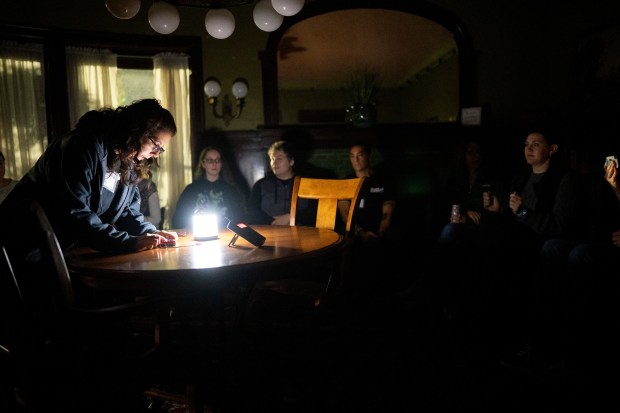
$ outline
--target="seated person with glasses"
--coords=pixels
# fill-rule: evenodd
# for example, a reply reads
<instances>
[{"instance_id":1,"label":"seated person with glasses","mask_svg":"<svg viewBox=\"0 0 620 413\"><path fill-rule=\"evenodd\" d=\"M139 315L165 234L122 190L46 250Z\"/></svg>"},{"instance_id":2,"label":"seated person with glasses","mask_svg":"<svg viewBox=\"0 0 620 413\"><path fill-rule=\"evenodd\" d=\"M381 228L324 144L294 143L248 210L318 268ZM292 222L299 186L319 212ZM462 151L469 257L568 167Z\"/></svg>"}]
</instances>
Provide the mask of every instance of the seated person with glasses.
<instances>
[{"instance_id":1,"label":"seated person with glasses","mask_svg":"<svg viewBox=\"0 0 620 413\"><path fill-rule=\"evenodd\" d=\"M218 224L220 228L225 228L228 223L227 217L232 219L242 217L244 212L244 202L241 192L232 184L233 179L225 176L229 171L225 168L221 150L213 146L206 146L200 154L200 162L195 171L193 182L185 187L178 200L172 219L172 227L178 229L192 229L193 214L197 211L204 211L218 214Z\"/></svg>"}]
</instances>

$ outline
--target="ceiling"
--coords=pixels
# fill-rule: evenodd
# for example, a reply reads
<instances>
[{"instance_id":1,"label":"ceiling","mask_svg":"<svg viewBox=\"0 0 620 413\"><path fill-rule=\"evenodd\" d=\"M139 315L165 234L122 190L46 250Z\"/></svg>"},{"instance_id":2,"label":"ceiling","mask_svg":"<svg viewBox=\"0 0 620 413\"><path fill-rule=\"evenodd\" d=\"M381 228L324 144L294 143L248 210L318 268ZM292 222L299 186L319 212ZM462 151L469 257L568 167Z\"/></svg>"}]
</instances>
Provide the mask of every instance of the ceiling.
<instances>
[{"instance_id":1,"label":"ceiling","mask_svg":"<svg viewBox=\"0 0 620 413\"><path fill-rule=\"evenodd\" d=\"M167 0L172 4L180 6L194 7L213 8L231 7L234 6L250 4L257 0Z\"/></svg>"},{"instance_id":2,"label":"ceiling","mask_svg":"<svg viewBox=\"0 0 620 413\"><path fill-rule=\"evenodd\" d=\"M392 10L370 9L352 9L327 13L304 20L289 28L282 38L279 46L278 65L278 83L280 89L337 89L346 85L353 70L362 67L370 68L380 73L385 87L403 87L442 62L455 56L457 48L451 32L442 26L430 20L408 13Z\"/></svg>"},{"instance_id":3,"label":"ceiling","mask_svg":"<svg viewBox=\"0 0 620 413\"><path fill-rule=\"evenodd\" d=\"M278 83L281 90L339 89L346 86L353 71L363 67L380 73L383 87L390 88L405 87L446 60L456 56L457 48L451 32L433 21L405 12L390 10L360 8L330 12L303 20L288 29L281 39L278 51ZM183 7L219 8L253 4L258 0L169 0L174 4ZM306 0L307 4L318 0Z\"/></svg>"}]
</instances>

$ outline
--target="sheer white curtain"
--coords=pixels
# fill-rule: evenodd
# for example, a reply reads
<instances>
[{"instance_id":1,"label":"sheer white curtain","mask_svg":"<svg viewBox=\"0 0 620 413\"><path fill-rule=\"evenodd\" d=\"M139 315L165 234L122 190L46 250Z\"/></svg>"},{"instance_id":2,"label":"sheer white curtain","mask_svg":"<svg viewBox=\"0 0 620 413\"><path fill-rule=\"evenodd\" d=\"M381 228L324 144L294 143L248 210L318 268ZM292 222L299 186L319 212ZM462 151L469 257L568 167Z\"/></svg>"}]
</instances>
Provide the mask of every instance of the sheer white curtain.
<instances>
[{"instance_id":1,"label":"sheer white curtain","mask_svg":"<svg viewBox=\"0 0 620 413\"><path fill-rule=\"evenodd\" d=\"M48 142L45 103L43 66L43 49L41 44L20 44L12 42L0 42L0 149L5 156L6 177L18 180L31 168L43 152Z\"/></svg>"},{"instance_id":2,"label":"sheer white curtain","mask_svg":"<svg viewBox=\"0 0 620 413\"><path fill-rule=\"evenodd\" d=\"M91 110L96 110L105 107L114 108L118 106L116 78L117 70L117 55L107 50L74 47L68 46L66 50L66 62L67 66L70 128L74 127L81 116Z\"/></svg>"},{"instance_id":3,"label":"sheer white curtain","mask_svg":"<svg viewBox=\"0 0 620 413\"><path fill-rule=\"evenodd\" d=\"M167 53L157 55L153 58L154 64L155 97L160 100L162 106L168 109L174 117L177 127L177 134L169 143L165 153L159 160L160 168L155 171L159 195L162 206L166 206L165 228L173 213L179 196L182 191L192 180L190 140L190 110L189 85L190 73L187 56Z\"/></svg>"}]
</instances>

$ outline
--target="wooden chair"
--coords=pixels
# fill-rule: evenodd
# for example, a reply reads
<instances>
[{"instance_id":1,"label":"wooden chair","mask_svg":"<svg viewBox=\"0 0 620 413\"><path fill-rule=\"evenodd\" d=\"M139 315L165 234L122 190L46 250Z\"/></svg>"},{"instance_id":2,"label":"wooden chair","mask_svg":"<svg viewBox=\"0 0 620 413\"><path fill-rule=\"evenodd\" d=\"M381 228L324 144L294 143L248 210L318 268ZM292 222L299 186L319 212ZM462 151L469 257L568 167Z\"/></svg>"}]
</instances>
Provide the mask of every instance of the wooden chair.
<instances>
[{"instance_id":1,"label":"wooden chair","mask_svg":"<svg viewBox=\"0 0 620 413\"><path fill-rule=\"evenodd\" d=\"M318 201L315 226L319 228L327 228L335 231L339 212L344 224L345 244L336 259L330 272L324 293L337 281L337 287L342 287L345 281L341 261L342 255L346 250L356 212L359 206L359 197L365 178L335 179L325 179L301 177L297 176L294 181L292 196L290 218L290 225L294 226L298 199L314 199ZM334 280L335 276L339 279Z\"/></svg>"},{"instance_id":2,"label":"wooden chair","mask_svg":"<svg viewBox=\"0 0 620 413\"><path fill-rule=\"evenodd\" d=\"M145 402L144 391L182 370L185 363L175 363L172 353L160 354L156 334L137 336L131 322L133 316L153 313L166 308L167 301L144 298L112 303L104 306L93 304L92 297L75 290L60 245L43 209L35 201L10 211L13 220L23 217L21 225L23 235L7 230L7 221L3 222L3 232L0 238L0 266L2 270L0 298L0 378L2 402L7 409L19 411L46 411L55 407L65 411L104 411L105 407L114 408L119 404ZM194 394L194 387L188 387L188 393Z\"/></svg>"},{"instance_id":3,"label":"wooden chair","mask_svg":"<svg viewBox=\"0 0 620 413\"><path fill-rule=\"evenodd\" d=\"M348 207L345 216L345 236L350 232L355 212L359 201L358 197L365 178L337 179L324 179L300 177L295 177L292 195L290 218L290 225L294 227L298 198L319 200L318 202L315 227L320 228L326 228L334 230L336 225L336 219L339 209L343 205L342 201L348 201L349 205L353 205L353 208Z\"/></svg>"},{"instance_id":4,"label":"wooden chair","mask_svg":"<svg viewBox=\"0 0 620 413\"><path fill-rule=\"evenodd\" d=\"M365 178L339 179L330 179L310 178L297 176L294 181L290 213L290 225L294 226L296 222L296 215L299 199L310 199L317 200L317 207L315 223L315 227L336 230L338 219L342 218L344 226L343 235L348 238L359 202L359 195ZM269 290L274 293L297 296L313 302L315 307L320 305L327 293L331 290L343 288L345 279L341 262L347 246L346 239L342 249L333 257L326 261L320 261L301 270L296 268L294 278L284 276L282 280L259 283L255 285L255 289ZM289 303L292 300L282 300ZM273 297L268 300L277 300Z\"/></svg>"}]
</instances>

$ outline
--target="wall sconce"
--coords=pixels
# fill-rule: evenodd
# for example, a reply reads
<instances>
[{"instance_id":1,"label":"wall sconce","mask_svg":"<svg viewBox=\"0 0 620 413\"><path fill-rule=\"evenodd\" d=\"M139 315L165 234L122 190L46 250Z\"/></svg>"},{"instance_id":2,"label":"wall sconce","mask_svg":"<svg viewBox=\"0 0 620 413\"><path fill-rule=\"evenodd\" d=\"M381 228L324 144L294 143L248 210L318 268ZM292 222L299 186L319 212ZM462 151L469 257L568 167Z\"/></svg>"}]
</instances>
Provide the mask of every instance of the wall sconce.
<instances>
[{"instance_id":1,"label":"wall sconce","mask_svg":"<svg viewBox=\"0 0 620 413\"><path fill-rule=\"evenodd\" d=\"M203 241L217 239L218 237L218 224L217 215L213 213L208 213L203 210L197 210L193 216L193 236L196 241Z\"/></svg>"},{"instance_id":2,"label":"wall sconce","mask_svg":"<svg viewBox=\"0 0 620 413\"><path fill-rule=\"evenodd\" d=\"M208 98L208 102L212 107L214 116L219 119L223 119L226 126L228 126L231 120L239 118L241 116L242 110L245 104L245 98L248 92L248 84L246 80L242 78L238 78L233 82L232 89L232 93L236 100L237 112L233 114L233 104L227 93L225 94L222 100L222 110L221 114L218 114L216 106L217 106L217 98L221 91L221 84L216 78L211 77L206 80L204 87L204 91Z\"/></svg>"}]
</instances>

